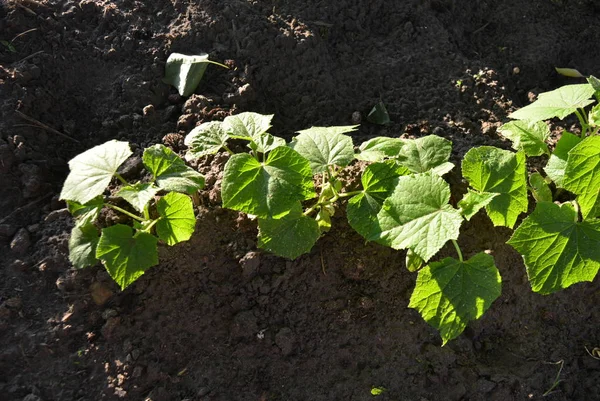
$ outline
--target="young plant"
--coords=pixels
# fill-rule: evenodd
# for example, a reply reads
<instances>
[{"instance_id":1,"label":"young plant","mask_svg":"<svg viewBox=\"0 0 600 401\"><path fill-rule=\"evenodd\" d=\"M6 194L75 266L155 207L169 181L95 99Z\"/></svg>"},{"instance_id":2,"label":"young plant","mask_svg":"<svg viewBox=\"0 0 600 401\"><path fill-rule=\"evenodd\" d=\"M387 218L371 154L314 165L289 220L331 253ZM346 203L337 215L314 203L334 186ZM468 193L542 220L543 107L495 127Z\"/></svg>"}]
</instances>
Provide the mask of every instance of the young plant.
<instances>
[{"instance_id":1,"label":"young plant","mask_svg":"<svg viewBox=\"0 0 600 401\"><path fill-rule=\"evenodd\" d=\"M133 154L127 143L113 140L88 150L69 161L70 171L59 198L67 201L68 208L76 221L69 242L69 258L75 267L80 268L96 264L100 259L111 276L124 290L149 268L159 263L157 244L160 240L170 246L188 240L194 231L195 221L192 202L189 195L195 193L204 186L204 178L198 173L185 165L184 161L163 145L156 145L146 149L143 154L143 163L152 176L151 182L128 183L118 172L119 167ZM97 218L106 207L132 220L132 226L121 224L101 228ZM115 176L121 185L113 192L114 196L107 196L106 191Z\"/></svg>"}]
</instances>

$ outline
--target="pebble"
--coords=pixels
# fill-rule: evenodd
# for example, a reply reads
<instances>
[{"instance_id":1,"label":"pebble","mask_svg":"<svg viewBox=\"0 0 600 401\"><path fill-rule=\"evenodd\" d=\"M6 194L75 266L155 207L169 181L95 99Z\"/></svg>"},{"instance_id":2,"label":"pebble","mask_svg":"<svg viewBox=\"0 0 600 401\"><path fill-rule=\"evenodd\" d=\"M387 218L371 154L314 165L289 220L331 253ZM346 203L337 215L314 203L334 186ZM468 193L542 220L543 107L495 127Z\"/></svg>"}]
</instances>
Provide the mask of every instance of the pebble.
<instances>
[{"instance_id":1,"label":"pebble","mask_svg":"<svg viewBox=\"0 0 600 401\"><path fill-rule=\"evenodd\" d=\"M113 295L113 292L108 287L105 283L95 282L90 285L90 291L92 298L96 304L100 306L105 304Z\"/></svg>"},{"instance_id":2,"label":"pebble","mask_svg":"<svg viewBox=\"0 0 600 401\"><path fill-rule=\"evenodd\" d=\"M29 233L25 228L21 228L14 237L10 244L10 247L13 252L19 255L24 254L31 245L31 241Z\"/></svg>"}]
</instances>

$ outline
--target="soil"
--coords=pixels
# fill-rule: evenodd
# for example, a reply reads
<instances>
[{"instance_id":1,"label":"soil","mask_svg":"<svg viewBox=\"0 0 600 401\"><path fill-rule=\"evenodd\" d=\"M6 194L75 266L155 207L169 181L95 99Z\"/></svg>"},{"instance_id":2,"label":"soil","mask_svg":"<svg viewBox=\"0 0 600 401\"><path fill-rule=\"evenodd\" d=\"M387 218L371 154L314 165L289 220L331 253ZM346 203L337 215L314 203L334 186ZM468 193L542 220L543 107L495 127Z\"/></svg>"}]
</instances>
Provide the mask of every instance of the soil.
<instances>
[{"instance_id":1,"label":"soil","mask_svg":"<svg viewBox=\"0 0 600 401\"><path fill-rule=\"evenodd\" d=\"M575 81L555 74L554 67L572 67L586 74L599 74L600 6L593 0L476 1L424 0L389 1L203 0L140 1L0 0L0 38L13 45L0 46L0 400L71 400L249 400L372 400L372 387L385 387L378 400L600 400L600 361L587 353L600 345L600 281L576 285L552 296L532 294L520 256L504 243L512 231L493 227L483 213L464 226L459 241L466 257L489 248L503 277L503 294L480 320L470 323L465 333L442 348L439 335L407 306L416 276L405 269L403 253L364 241L341 216L334 219L334 227L309 253L291 262L256 250L256 224L237 213L219 208L219 192L210 188L202 193L203 205L198 211L197 235L178 247L160 249L161 263L121 293L100 266L76 271L67 260L67 242L72 222L57 194L68 172L68 159L111 138L130 141L138 156L142 147L163 142L181 152L181 138L197 124L247 110L275 115L273 133L290 138L295 131L315 125L349 125L363 119L354 143L376 136L421 136L433 133L453 140L456 164L470 147L482 145L510 147L495 131L509 112L530 102L536 94ZM229 64L229 70L210 65L195 95L186 100L161 81L167 56L173 52L210 54L211 59ZM197 166L211 184L217 183L226 155L218 154ZM369 110L381 100L386 105L393 123L384 127L365 122ZM576 122L567 119L554 125L557 132Z\"/></svg>"}]
</instances>

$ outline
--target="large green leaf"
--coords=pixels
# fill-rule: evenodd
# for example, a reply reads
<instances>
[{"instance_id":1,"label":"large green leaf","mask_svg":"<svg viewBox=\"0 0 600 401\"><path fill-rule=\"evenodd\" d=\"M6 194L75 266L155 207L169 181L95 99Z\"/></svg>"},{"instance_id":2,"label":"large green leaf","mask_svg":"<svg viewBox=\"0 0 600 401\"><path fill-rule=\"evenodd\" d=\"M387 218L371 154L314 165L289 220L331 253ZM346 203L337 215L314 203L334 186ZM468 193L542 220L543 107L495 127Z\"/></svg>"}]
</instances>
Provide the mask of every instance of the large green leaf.
<instances>
[{"instance_id":1,"label":"large green leaf","mask_svg":"<svg viewBox=\"0 0 600 401\"><path fill-rule=\"evenodd\" d=\"M495 226L502 226L513 227L520 213L527 211L527 189L525 165L525 154L521 152L515 153L493 147L485 146L470 149L465 156L462 163L462 169L463 175L474 189L481 192L499 193L486 207L487 213Z\"/></svg>"},{"instance_id":2,"label":"large green leaf","mask_svg":"<svg viewBox=\"0 0 600 401\"><path fill-rule=\"evenodd\" d=\"M123 289L127 287L143 274L148 268L158 264L157 238L150 234L143 232L138 232L134 234L134 230L130 227L122 224L118 224L107 228L104 228L96 249L96 257L103 262L108 272L115 282Z\"/></svg>"},{"instance_id":3,"label":"large green leaf","mask_svg":"<svg viewBox=\"0 0 600 401\"><path fill-rule=\"evenodd\" d=\"M360 194L356 195L349 199L346 212L349 224L360 234L368 240L372 240L374 235L376 236L379 231L379 225L377 216L386 198L392 193L398 182L398 177L409 173L408 169L397 165L391 161L383 163L374 163L368 166L363 173L361 178L363 190Z\"/></svg>"},{"instance_id":4,"label":"large green leaf","mask_svg":"<svg viewBox=\"0 0 600 401\"><path fill-rule=\"evenodd\" d=\"M92 223L87 223L87 224L75 226L72 230L68 245L69 245L69 259L75 268L84 268L93 265L98 262L95 256L96 249L99 239L98 229Z\"/></svg>"},{"instance_id":5,"label":"large green leaf","mask_svg":"<svg viewBox=\"0 0 600 401\"><path fill-rule=\"evenodd\" d=\"M539 202L532 214L522 222L508 242L512 246L522 255L533 291L543 294L551 293L583 281L592 281L600 268L600 220L592 219L582 222L577 222L577 213L570 204L564 204L560 206L550 202Z\"/></svg>"},{"instance_id":6,"label":"large green leaf","mask_svg":"<svg viewBox=\"0 0 600 401\"><path fill-rule=\"evenodd\" d=\"M70 172L65 182L60 195L60 199L73 201L84 204L103 193L120 166L132 153L128 143L112 140L92 148L78 155L69 161Z\"/></svg>"},{"instance_id":7,"label":"large green leaf","mask_svg":"<svg viewBox=\"0 0 600 401\"><path fill-rule=\"evenodd\" d=\"M400 138L376 137L362 143L359 148L360 152L354 156L360 160L375 162L380 162L387 158L397 157L404 142Z\"/></svg>"},{"instance_id":8,"label":"large green leaf","mask_svg":"<svg viewBox=\"0 0 600 401\"><path fill-rule=\"evenodd\" d=\"M576 84L574 85L567 85L552 91L539 94L538 99L533 103L514 112L509 115L510 118L520 120L528 120L535 122L556 117L563 119L567 116L573 113L579 108L584 107L594 102L590 99L594 94L594 88L589 84Z\"/></svg>"},{"instance_id":9,"label":"large green leaf","mask_svg":"<svg viewBox=\"0 0 600 401\"><path fill-rule=\"evenodd\" d=\"M499 132L505 137L512 141L513 145L512 147L516 150L523 149L527 156L538 156L544 154L549 154L548 148L546 144L546 141L551 134L548 125L542 121L531 123L528 121L512 121L501 126Z\"/></svg>"},{"instance_id":10,"label":"large green leaf","mask_svg":"<svg viewBox=\"0 0 600 401\"><path fill-rule=\"evenodd\" d=\"M195 55L191 56L177 53L172 53L168 58L166 64L164 82L175 87L181 96L189 96L194 92L202 78L209 63L215 64L223 66L208 59L208 54Z\"/></svg>"},{"instance_id":11,"label":"large green leaf","mask_svg":"<svg viewBox=\"0 0 600 401\"><path fill-rule=\"evenodd\" d=\"M344 167L350 163L354 158L354 153L352 139L343 133L355 131L357 126L334 126L332 127L312 127L309 129L299 131L299 135L295 137L290 146L310 162L311 168L314 174L320 173L324 171L330 166L336 165Z\"/></svg>"},{"instance_id":12,"label":"large green leaf","mask_svg":"<svg viewBox=\"0 0 600 401\"><path fill-rule=\"evenodd\" d=\"M245 112L235 115L226 117L223 123L223 128L226 133L232 137L251 140L270 130L273 115L263 115L251 112Z\"/></svg>"},{"instance_id":13,"label":"large green leaf","mask_svg":"<svg viewBox=\"0 0 600 401\"><path fill-rule=\"evenodd\" d=\"M434 135L431 135L416 139L404 140L404 144L400 150L397 158L400 163L414 173L423 173L431 170L436 174L441 176L450 171L455 165L448 162L452 149L452 142L444 138Z\"/></svg>"},{"instance_id":14,"label":"large green leaf","mask_svg":"<svg viewBox=\"0 0 600 401\"><path fill-rule=\"evenodd\" d=\"M229 136L222 127L222 123L218 121L210 121L195 127L184 139L184 144L189 148L185 156L187 161L197 159L203 156L216 153L225 146Z\"/></svg>"},{"instance_id":15,"label":"large green leaf","mask_svg":"<svg viewBox=\"0 0 600 401\"><path fill-rule=\"evenodd\" d=\"M501 276L494 263L493 257L485 253L478 253L470 259L463 262L450 258L446 258L439 262L434 262L420 270L418 275L415 289L410 299L409 308L414 308L420 313L424 320L439 331L444 344L460 335L466 327L469 321L479 319L491 305L501 295Z\"/></svg>"},{"instance_id":16,"label":"large green leaf","mask_svg":"<svg viewBox=\"0 0 600 401\"><path fill-rule=\"evenodd\" d=\"M120 188L116 195L121 197L134 207L138 212L142 213L144 209L159 191L160 189L149 183L144 183L138 182L138 183L126 186Z\"/></svg>"},{"instance_id":17,"label":"large green leaf","mask_svg":"<svg viewBox=\"0 0 600 401\"><path fill-rule=\"evenodd\" d=\"M458 238L460 226L463 220L459 211L448 204L450 193L449 185L440 177L431 173L398 177L398 183L390 196L386 198L377 217L379 230L375 237L378 242L396 249L410 248L426 262L439 251L447 241Z\"/></svg>"},{"instance_id":18,"label":"large green leaf","mask_svg":"<svg viewBox=\"0 0 600 401\"><path fill-rule=\"evenodd\" d=\"M557 187L562 187L569 151L581 141L580 137L565 131L557 143L554 151L551 155L547 164L544 170L550 179L555 183Z\"/></svg>"},{"instance_id":19,"label":"large green leaf","mask_svg":"<svg viewBox=\"0 0 600 401\"><path fill-rule=\"evenodd\" d=\"M255 136L251 142L250 141L249 147L253 150L260 153L266 153L278 147L287 145L285 139L275 136L266 132L259 135Z\"/></svg>"},{"instance_id":20,"label":"large green leaf","mask_svg":"<svg viewBox=\"0 0 600 401\"><path fill-rule=\"evenodd\" d=\"M222 202L224 207L237 210L264 218L278 218L288 213L290 209L298 202L316 196L309 162L294 150L287 147L278 147L270 152L265 162L261 163L248 154L237 154L232 156L225 165L222 186Z\"/></svg>"},{"instance_id":21,"label":"large green leaf","mask_svg":"<svg viewBox=\"0 0 600 401\"><path fill-rule=\"evenodd\" d=\"M562 186L566 189L580 196L583 201L579 203L582 207L582 213L586 218L593 210L597 209L598 193L600 186L600 136L589 136L571 149L569 152Z\"/></svg>"},{"instance_id":22,"label":"large green leaf","mask_svg":"<svg viewBox=\"0 0 600 401\"><path fill-rule=\"evenodd\" d=\"M75 201L66 201L67 207L69 211L72 215L75 220L75 224L78 226L86 225L94 222L98 217L104 205L104 200L103 196L97 196L85 204L81 204Z\"/></svg>"},{"instance_id":23,"label":"large green leaf","mask_svg":"<svg viewBox=\"0 0 600 401\"><path fill-rule=\"evenodd\" d=\"M173 191L192 194L204 187L204 176L184 164L186 163L170 149L162 145L158 144L145 149L143 156L143 162L147 169L152 173L157 185L162 189L168 191Z\"/></svg>"},{"instance_id":24,"label":"large green leaf","mask_svg":"<svg viewBox=\"0 0 600 401\"><path fill-rule=\"evenodd\" d=\"M194 232L196 220L194 215L193 204L188 196L180 193L170 192L161 198L157 204L157 211L161 217L156 225L156 231L159 238L171 246L183 241L188 240Z\"/></svg>"},{"instance_id":25,"label":"large green leaf","mask_svg":"<svg viewBox=\"0 0 600 401\"><path fill-rule=\"evenodd\" d=\"M498 193L478 192L473 191L469 188L467 194L458 202L458 206L461 214L465 217L466 220L470 220L480 209L488 205L492 200L494 198L499 195Z\"/></svg>"},{"instance_id":26,"label":"large green leaf","mask_svg":"<svg viewBox=\"0 0 600 401\"><path fill-rule=\"evenodd\" d=\"M290 213L279 219L258 219L259 234L258 237L258 246L279 256L294 259L303 254L309 252L321 234L318 223L315 219L303 215L300 203L296 203L293 207Z\"/></svg>"}]
</instances>

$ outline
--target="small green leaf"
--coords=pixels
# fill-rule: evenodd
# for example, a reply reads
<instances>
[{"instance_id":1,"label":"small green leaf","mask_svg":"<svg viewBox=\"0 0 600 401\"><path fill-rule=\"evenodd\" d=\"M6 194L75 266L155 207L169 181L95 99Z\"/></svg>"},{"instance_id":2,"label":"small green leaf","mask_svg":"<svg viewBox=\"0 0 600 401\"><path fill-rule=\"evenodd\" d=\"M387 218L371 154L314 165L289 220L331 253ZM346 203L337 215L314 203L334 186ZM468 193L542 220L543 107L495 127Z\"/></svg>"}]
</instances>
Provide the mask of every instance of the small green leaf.
<instances>
[{"instance_id":1,"label":"small green leaf","mask_svg":"<svg viewBox=\"0 0 600 401\"><path fill-rule=\"evenodd\" d=\"M72 229L69 241L69 259L75 268L84 268L96 264L98 261L95 256L96 252L96 248L99 240L98 230L92 223L85 224L76 226Z\"/></svg>"},{"instance_id":2,"label":"small green leaf","mask_svg":"<svg viewBox=\"0 0 600 401\"><path fill-rule=\"evenodd\" d=\"M204 176L184 164L186 163L170 149L162 145L158 144L145 149L143 156L143 162L147 169L152 173L157 185L162 189L168 191L173 191L191 194L203 188L204 186Z\"/></svg>"},{"instance_id":3,"label":"small green leaf","mask_svg":"<svg viewBox=\"0 0 600 401\"><path fill-rule=\"evenodd\" d=\"M568 190L579 196L582 215L586 218L590 216L594 217L597 212L598 195L600 187L600 136L591 136L586 138L569 151L568 156L563 183L563 187Z\"/></svg>"},{"instance_id":4,"label":"small green leaf","mask_svg":"<svg viewBox=\"0 0 600 401\"><path fill-rule=\"evenodd\" d=\"M600 79L597 78L593 76L591 76L587 78L588 83L592 86L595 91L596 92L600 92Z\"/></svg>"},{"instance_id":5,"label":"small green leaf","mask_svg":"<svg viewBox=\"0 0 600 401\"><path fill-rule=\"evenodd\" d=\"M507 243L514 247L523 257L531 286L533 291L543 294L548 294L568 287L578 282L591 281L595 278L600 268L600 220L594 219L582 222L577 222L577 215L573 207L569 203L559 206L550 202L539 202L531 215L524 220Z\"/></svg>"},{"instance_id":6,"label":"small green leaf","mask_svg":"<svg viewBox=\"0 0 600 401\"><path fill-rule=\"evenodd\" d=\"M578 70L570 68L561 68L555 67L555 69L559 74L567 77L578 78L584 78L584 77Z\"/></svg>"},{"instance_id":7,"label":"small green leaf","mask_svg":"<svg viewBox=\"0 0 600 401\"><path fill-rule=\"evenodd\" d=\"M174 86L178 91L181 96L190 96L196 89L203 76L208 64L216 64L226 68L224 65L209 60L208 54L203 54L190 56L173 52L167 59L165 70L165 76L162 82Z\"/></svg>"},{"instance_id":8,"label":"small green leaf","mask_svg":"<svg viewBox=\"0 0 600 401\"><path fill-rule=\"evenodd\" d=\"M131 227L120 224L103 229L99 242L96 249L96 257L103 262L109 274L123 290L143 274L149 268L158 264L157 238L150 234L143 232L139 232L135 233Z\"/></svg>"},{"instance_id":9,"label":"small green leaf","mask_svg":"<svg viewBox=\"0 0 600 401\"><path fill-rule=\"evenodd\" d=\"M380 137L376 137L362 143L359 148L360 152L354 156L360 160L375 162L380 162L388 158L397 157L403 144L402 140L398 138Z\"/></svg>"},{"instance_id":10,"label":"small green leaf","mask_svg":"<svg viewBox=\"0 0 600 401\"><path fill-rule=\"evenodd\" d=\"M577 84L573 85L567 85L553 91L541 93L536 101L510 114L509 118L520 120L528 120L535 122L550 119L556 117L562 120L567 116L575 112L578 108L582 108L594 102L590 99L594 94L595 91L591 84Z\"/></svg>"},{"instance_id":11,"label":"small green leaf","mask_svg":"<svg viewBox=\"0 0 600 401\"><path fill-rule=\"evenodd\" d=\"M309 252L319 237L320 233L319 225L315 219L303 215L301 205L297 202L292 208L290 213L279 219L268 219L258 218L258 225L259 229L258 244L259 247L280 256L291 259L295 259L301 255Z\"/></svg>"},{"instance_id":12,"label":"small green leaf","mask_svg":"<svg viewBox=\"0 0 600 401\"><path fill-rule=\"evenodd\" d=\"M541 174L536 172L530 175L529 180L530 185L532 194L537 202L544 201L552 202L553 198L552 193L545 178Z\"/></svg>"},{"instance_id":13,"label":"small green leaf","mask_svg":"<svg viewBox=\"0 0 600 401\"><path fill-rule=\"evenodd\" d=\"M376 396L378 396L384 393L384 392L388 390L384 387L373 387L371 390L371 395Z\"/></svg>"},{"instance_id":14,"label":"small green leaf","mask_svg":"<svg viewBox=\"0 0 600 401\"><path fill-rule=\"evenodd\" d=\"M373 107L367 116L367 121L368 121L374 124L383 125L388 125L391 121L388 112L383 102L379 102Z\"/></svg>"},{"instance_id":15,"label":"small green leaf","mask_svg":"<svg viewBox=\"0 0 600 401\"><path fill-rule=\"evenodd\" d=\"M486 207L487 213L495 226L513 227L520 213L528 210L527 189L525 165L525 154L521 152L516 153L488 146L469 149L464 158L462 164L463 175L474 189L481 192L499 193Z\"/></svg>"},{"instance_id":16,"label":"small green leaf","mask_svg":"<svg viewBox=\"0 0 600 401\"><path fill-rule=\"evenodd\" d=\"M501 276L494 263L493 257L484 253L478 253L470 259L463 262L450 258L446 258L439 262L434 262L420 270L417 279L417 283L410 300L409 307L417 310L427 323L439 331L443 341L443 345L455 338L463 332L469 321L479 319L491 305L501 295Z\"/></svg>"},{"instance_id":17,"label":"small green leaf","mask_svg":"<svg viewBox=\"0 0 600 401\"><path fill-rule=\"evenodd\" d=\"M565 131L557 143L554 151L551 155L547 164L544 170L550 179L555 183L557 187L562 187L569 151L581 141L580 137Z\"/></svg>"},{"instance_id":18,"label":"small green leaf","mask_svg":"<svg viewBox=\"0 0 600 401\"><path fill-rule=\"evenodd\" d=\"M112 140L92 148L78 155L69 161L70 172L64 184L62 191L60 195L60 199L73 201L84 204L103 193L121 164L132 154L128 143Z\"/></svg>"},{"instance_id":19,"label":"small green leaf","mask_svg":"<svg viewBox=\"0 0 600 401\"><path fill-rule=\"evenodd\" d=\"M268 131L271 127L271 121L274 115L263 115L251 112L246 112L235 115L226 117L223 123L223 129L230 137L251 140Z\"/></svg>"},{"instance_id":20,"label":"small green leaf","mask_svg":"<svg viewBox=\"0 0 600 401\"><path fill-rule=\"evenodd\" d=\"M406 259L405 263L407 268L410 272L414 272L417 271L422 268L425 263L423 259L413 251L409 248L407 251Z\"/></svg>"},{"instance_id":21,"label":"small green leaf","mask_svg":"<svg viewBox=\"0 0 600 401\"><path fill-rule=\"evenodd\" d=\"M268 152L278 147L287 145L285 139L271 135L270 133L262 133L261 135L255 136L249 146L255 151L263 154Z\"/></svg>"},{"instance_id":22,"label":"small green leaf","mask_svg":"<svg viewBox=\"0 0 600 401\"><path fill-rule=\"evenodd\" d=\"M337 126L333 127L312 127L308 129L300 131L298 136L294 138L290 146L296 151L310 162L311 169L314 174L320 173L324 171L330 166L336 165L342 167L347 166L354 158L354 153L352 139L348 136L342 134L354 131L357 126Z\"/></svg>"},{"instance_id":23,"label":"small green leaf","mask_svg":"<svg viewBox=\"0 0 600 401\"><path fill-rule=\"evenodd\" d=\"M331 215L326 208L321 208L317 214L315 218L318 224L318 226L321 232L328 232L331 228Z\"/></svg>"},{"instance_id":24,"label":"small green leaf","mask_svg":"<svg viewBox=\"0 0 600 401\"><path fill-rule=\"evenodd\" d=\"M590 111L588 117L588 122L590 126L595 127L600 127L600 103L594 106Z\"/></svg>"},{"instance_id":25,"label":"small green leaf","mask_svg":"<svg viewBox=\"0 0 600 401\"><path fill-rule=\"evenodd\" d=\"M481 208L482 208L487 206L495 197L499 195L498 193L482 192L476 192L469 189L468 190L467 194L458 202L458 206L461 213L468 222Z\"/></svg>"},{"instance_id":26,"label":"small green leaf","mask_svg":"<svg viewBox=\"0 0 600 401\"><path fill-rule=\"evenodd\" d=\"M448 161L452 150L452 142L444 138L434 135L430 135L417 139L403 140L404 144L397 157L400 164L408 168L412 173L424 173L432 169L436 175L441 176L449 171L455 166Z\"/></svg>"},{"instance_id":27,"label":"small green leaf","mask_svg":"<svg viewBox=\"0 0 600 401\"><path fill-rule=\"evenodd\" d=\"M538 156L544 154L549 154L548 148L545 142L549 137L551 133L546 123L542 121L533 123L523 120L521 121L514 121L507 123L500 127L499 132L505 137L513 142L513 149L518 150L523 149L527 156Z\"/></svg>"},{"instance_id":28,"label":"small green leaf","mask_svg":"<svg viewBox=\"0 0 600 401\"><path fill-rule=\"evenodd\" d=\"M156 224L156 232L160 239L171 246L183 241L187 241L194 232L196 221L194 214L193 205L189 196L180 193L170 192L161 198L157 204L157 211L161 217Z\"/></svg>"},{"instance_id":29,"label":"small green leaf","mask_svg":"<svg viewBox=\"0 0 600 401\"><path fill-rule=\"evenodd\" d=\"M316 197L309 162L294 150L287 147L278 147L270 152L265 162L261 163L248 154L234 154L225 165L222 186L222 206L264 218L278 218L288 213L291 207L299 201Z\"/></svg>"},{"instance_id":30,"label":"small green leaf","mask_svg":"<svg viewBox=\"0 0 600 401\"><path fill-rule=\"evenodd\" d=\"M134 207L138 212L142 213L144 209L159 191L160 189L149 183L142 183L138 182L138 183L120 188L116 195L121 197Z\"/></svg>"},{"instance_id":31,"label":"small green leaf","mask_svg":"<svg viewBox=\"0 0 600 401\"><path fill-rule=\"evenodd\" d=\"M85 204L81 204L75 201L66 201L68 210L72 215L74 217L76 226L81 226L93 223L98 217L104 205L104 200L103 196L97 196Z\"/></svg>"},{"instance_id":32,"label":"small green leaf","mask_svg":"<svg viewBox=\"0 0 600 401\"><path fill-rule=\"evenodd\" d=\"M458 210L449 205L450 193L449 185L440 177L430 173L398 177L398 183L393 192L384 202L380 212L377 216L379 231L375 237L378 242L396 249L403 249L410 248L426 262L439 251L447 241L458 238L460 226L463 220Z\"/></svg>"},{"instance_id":33,"label":"small green leaf","mask_svg":"<svg viewBox=\"0 0 600 401\"><path fill-rule=\"evenodd\" d=\"M360 234L367 240L373 240L376 236L379 230L379 225L377 220L377 216L386 198L390 196L397 184L399 176L408 174L410 172L405 167L397 166L392 160L384 163L375 163L368 166L363 173L361 180L363 188L363 192L349 199L347 207L347 216L349 224Z\"/></svg>"},{"instance_id":34,"label":"small green leaf","mask_svg":"<svg viewBox=\"0 0 600 401\"><path fill-rule=\"evenodd\" d=\"M222 123L218 121L210 121L195 127L184 139L184 144L189 148L185 156L186 160L194 160L206 155L215 154L226 145L229 135L223 130Z\"/></svg>"}]
</instances>

